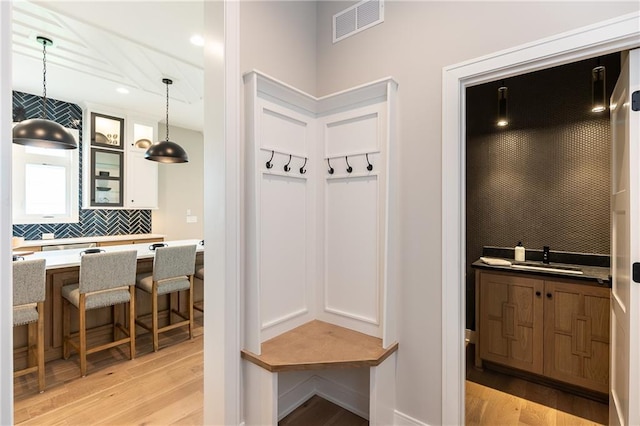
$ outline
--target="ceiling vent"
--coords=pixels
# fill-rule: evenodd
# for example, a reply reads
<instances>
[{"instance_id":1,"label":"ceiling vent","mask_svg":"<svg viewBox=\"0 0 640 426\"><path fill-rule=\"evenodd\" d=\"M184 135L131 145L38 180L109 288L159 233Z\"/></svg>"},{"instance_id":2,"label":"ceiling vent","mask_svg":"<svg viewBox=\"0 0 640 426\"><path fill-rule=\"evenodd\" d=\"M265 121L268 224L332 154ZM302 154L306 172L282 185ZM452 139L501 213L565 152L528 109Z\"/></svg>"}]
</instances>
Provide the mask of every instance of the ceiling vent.
<instances>
[{"instance_id":1,"label":"ceiling vent","mask_svg":"<svg viewBox=\"0 0 640 426\"><path fill-rule=\"evenodd\" d=\"M333 16L333 42L335 43L384 21L384 7L383 0L364 0L340 12Z\"/></svg>"}]
</instances>

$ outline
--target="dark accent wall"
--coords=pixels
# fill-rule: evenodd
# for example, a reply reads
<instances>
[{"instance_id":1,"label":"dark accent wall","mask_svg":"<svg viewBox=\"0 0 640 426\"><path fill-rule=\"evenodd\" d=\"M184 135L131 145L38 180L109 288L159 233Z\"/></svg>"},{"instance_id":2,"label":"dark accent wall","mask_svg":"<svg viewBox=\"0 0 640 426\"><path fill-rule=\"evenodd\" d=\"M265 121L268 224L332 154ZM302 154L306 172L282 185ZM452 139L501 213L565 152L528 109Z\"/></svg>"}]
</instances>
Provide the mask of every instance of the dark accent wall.
<instances>
[{"instance_id":1,"label":"dark accent wall","mask_svg":"<svg viewBox=\"0 0 640 426\"><path fill-rule=\"evenodd\" d=\"M80 182L79 193L79 223L13 225L13 235L23 237L28 240L34 240L41 239L42 233L54 233L56 238L113 235L142 234L151 232L151 210L117 210L95 209L82 209L82 193L83 189L82 176L82 110L78 105L48 98L47 103L47 117L66 127L79 129L80 134L79 153L80 163L78 178ZM34 118L40 118L42 113L42 97L22 92L14 91L13 96L14 117L22 115L25 119Z\"/></svg>"},{"instance_id":2,"label":"dark accent wall","mask_svg":"<svg viewBox=\"0 0 640 426\"><path fill-rule=\"evenodd\" d=\"M594 114L591 110L591 69L598 64L592 59L507 79L504 83L508 88L509 125L504 128L495 126L497 111L497 91L501 81L468 88L466 92L466 121L467 125L466 160L466 203L467 327L473 328L475 271L468 266L481 256L483 246L513 247L520 240L527 249L540 249L547 244L553 250L572 252L610 254L610 134L609 111ZM600 59L606 69L608 98L620 73L620 54L613 54Z\"/></svg>"}]
</instances>

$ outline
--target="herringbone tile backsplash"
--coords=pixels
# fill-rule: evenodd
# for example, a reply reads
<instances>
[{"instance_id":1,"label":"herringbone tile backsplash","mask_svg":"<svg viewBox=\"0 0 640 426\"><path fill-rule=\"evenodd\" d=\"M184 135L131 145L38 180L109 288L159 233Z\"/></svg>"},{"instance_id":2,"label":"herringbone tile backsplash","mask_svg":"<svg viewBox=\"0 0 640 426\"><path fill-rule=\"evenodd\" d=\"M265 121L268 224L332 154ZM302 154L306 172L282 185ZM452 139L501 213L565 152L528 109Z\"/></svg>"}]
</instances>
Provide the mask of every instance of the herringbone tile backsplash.
<instances>
[{"instance_id":1,"label":"herringbone tile backsplash","mask_svg":"<svg viewBox=\"0 0 640 426\"><path fill-rule=\"evenodd\" d=\"M23 237L28 240L40 240L43 233L54 233L56 238L64 238L92 236L142 234L151 232L151 210L117 210L95 209L88 210L82 209L82 143L79 143L80 155L79 179L81 183L78 202L80 207L78 223L73 223L13 225L13 235ZM78 129L82 141L82 110L78 105L48 98L47 103L47 118L52 119L63 126ZM13 95L14 116L21 106L25 111L25 118L40 118L42 111L42 97L14 90Z\"/></svg>"}]
</instances>

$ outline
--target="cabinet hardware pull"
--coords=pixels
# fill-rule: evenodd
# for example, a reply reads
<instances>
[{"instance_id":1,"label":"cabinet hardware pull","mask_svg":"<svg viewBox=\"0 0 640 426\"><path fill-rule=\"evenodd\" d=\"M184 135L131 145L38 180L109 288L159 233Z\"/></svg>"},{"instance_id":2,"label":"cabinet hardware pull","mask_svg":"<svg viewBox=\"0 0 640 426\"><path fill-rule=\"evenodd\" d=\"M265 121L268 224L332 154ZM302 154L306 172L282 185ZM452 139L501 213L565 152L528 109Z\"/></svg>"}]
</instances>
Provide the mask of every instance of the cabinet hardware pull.
<instances>
[{"instance_id":1,"label":"cabinet hardware pull","mask_svg":"<svg viewBox=\"0 0 640 426\"><path fill-rule=\"evenodd\" d=\"M548 299L552 299L552 293L547 293L546 295Z\"/></svg>"},{"instance_id":2,"label":"cabinet hardware pull","mask_svg":"<svg viewBox=\"0 0 640 426\"><path fill-rule=\"evenodd\" d=\"M540 297L541 296L541 292L540 291L536 291L535 294L536 296Z\"/></svg>"}]
</instances>

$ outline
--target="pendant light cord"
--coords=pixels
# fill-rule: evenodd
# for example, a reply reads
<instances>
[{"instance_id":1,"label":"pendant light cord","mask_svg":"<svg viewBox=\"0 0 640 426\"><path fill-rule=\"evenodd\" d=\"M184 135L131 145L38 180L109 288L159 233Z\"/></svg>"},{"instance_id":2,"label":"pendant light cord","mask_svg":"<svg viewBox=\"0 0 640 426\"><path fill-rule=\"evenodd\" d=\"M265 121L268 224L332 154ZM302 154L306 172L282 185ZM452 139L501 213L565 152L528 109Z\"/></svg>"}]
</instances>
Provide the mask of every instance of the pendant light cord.
<instances>
[{"instance_id":1,"label":"pendant light cord","mask_svg":"<svg viewBox=\"0 0 640 426\"><path fill-rule=\"evenodd\" d=\"M43 41L43 93L43 97L42 104L43 102L42 111L42 118L46 120L46 107L47 101L46 80L46 47L47 43Z\"/></svg>"},{"instance_id":2,"label":"pendant light cord","mask_svg":"<svg viewBox=\"0 0 640 426\"><path fill-rule=\"evenodd\" d=\"M166 84L166 141L169 141L169 125L168 121L169 111L169 85L168 81L164 84Z\"/></svg>"}]
</instances>

